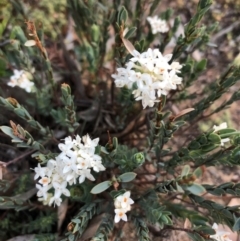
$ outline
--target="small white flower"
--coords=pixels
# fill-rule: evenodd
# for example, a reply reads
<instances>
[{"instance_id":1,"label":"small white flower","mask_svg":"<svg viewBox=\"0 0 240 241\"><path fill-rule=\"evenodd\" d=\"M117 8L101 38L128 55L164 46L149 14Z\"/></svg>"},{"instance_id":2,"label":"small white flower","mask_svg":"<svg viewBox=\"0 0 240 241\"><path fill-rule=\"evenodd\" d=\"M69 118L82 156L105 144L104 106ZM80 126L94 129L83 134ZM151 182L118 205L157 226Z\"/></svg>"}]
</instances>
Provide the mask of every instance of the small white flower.
<instances>
[{"instance_id":1,"label":"small white flower","mask_svg":"<svg viewBox=\"0 0 240 241\"><path fill-rule=\"evenodd\" d=\"M224 122L218 126L214 125L213 128L215 133L216 132L220 130L225 129L227 128L227 124L228 123Z\"/></svg>"},{"instance_id":2,"label":"small white flower","mask_svg":"<svg viewBox=\"0 0 240 241\"><path fill-rule=\"evenodd\" d=\"M118 223L122 218L123 221L127 221L127 219L126 210L124 209L117 209L113 210L115 211L115 218L114 219L115 223Z\"/></svg>"},{"instance_id":3,"label":"small white flower","mask_svg":"<svg viewBox=\"0 0 240 241\"><path fill-rule=\"evenodd\" d=\"M179 62L172 62L171 67L174 71L175 70L176 73L181 72L179 71L182 67L183 66L179 64Z\"/></svg>"},{"instance_id":4,"label":"small white flower","mask_svg":"<svg viewBox=\"0 0 240 241\"><path fill-rule=\"evenodd\" d=\"M92 181L95 181L95 179L91 173L90 174L90 169L82 169L84 170L79 170L78 172L79 176L80 174L79 183L81 183L85 181L85 177L86 178Z\"/></svg>"},{"instance_id":5,"label":"small white flower","mask_svg":"<svg viewBox=\"0 0 240 241\"><path fill-rule=\"evenodd\" d=\"M50 178L46 177L42 177L39 181L39 183L43 185L43 186L47 186L51 181Z\"/></svg>"},{"instance_id":6,"label":"small white flower","mask_svg":"<svg viewBox=\"0 0 240 241\"><path fill-rule=\"evenodd\" d=\"M14 72L14 76L13 74L10 78L10 80L7 84L12 87L18 86L23 89L27 92L31 92L33 89L34 83L29 80L27 76L27 72L26 72L22 70L19 71L15 69L13 72Z\"/></svg>"},{"instance_id":7,"label":"small white flower","mask_svg":"<svg viewBox=\"0 0 240 241\"><path fill-rule=\"evenodd\" d=\"M72 143L74 143L71 136L69 136L65 138L64 141L66 145L72 145Z\"/></svg>"},{"instance_id":8,"label":"small white flower","mask_svg":"<svg viewBox=\"0 0 240 241\"><path fill-rule=\"evenodd\" d=\"M71 147L72 148L74 144L71 142L67 142L67 144L65 143L66 144L61 143L58 145L59 149L65 154L67 154L70 149L71 151Z\"/></svg>"},{"instance_id":9,"label":"small white flower","mask_svg":"<svg viewBox=\"0 0 240 241\"><path fill-rule=\"evenodd\" d=\"M89 148L94 147L94 149L97 145L99 140L99 138L97 138L93 140L92 141L88 134L84 136L83 135L82 139L85 147L91 147Z\"/></svg>"},{"instance_id":10,"label":"small white flower","mask_svg":"<svg viewBox=\"0 0 240 241\"><path fill-rule=\"evenodd\" d=\"M78 159L77 157L77 164L78 162L77 168L83 170L81 169L86 169L90 167L91 163L90 163L89 159L87 159L79 157Z\"/></svg>"},{"instance_id":11,"label":"small white flower","mask_svg":"<svg viewBox=\"0 0 240 241\"><path fill-rule=\"evenodd\" d=\"M121 195L116 198L118 202L122 203L121 204L121 206L123 209L127 209L125 208L130 207L128 206L134 203L134 202L130 197L130 191L125 192L123 195Z\"/></svg>"},{"instance_id":12,"label":"small white flower","mask_svg":"<svg viewBox=\"0 0 240 241\"><path fill-rule=\"evenodd\" d=\"M63 174L68 173L71 171L77 171L77 167L75 158L72 158L66 157L63 159L64 165L65 163L63 170L62 169Z\"/></svg>"},{"instance_id":13,"label":"small white flower","mask_svg":"<svg viewBox=\"0 0 240 241\"><path fill-rule=\"evenodd\" d=\"M152 31L153 34L160 33L164 33L169 31L169 28L166 21L159 18L157 17L159 16L155 16L153 17L147 17L147 21L148 21L151 27Z\"/></svg>"},{"instance_id":14,"label":"small white flower","mask_svg":"<svg viewBox=\"0 0 240 241\"><path fill-rule=\"evenodd\" d=\"M62 202L62 199L59 197L52 196L54 197L50 198L49 205L51 206L54 202L54 207L56 203L57 206L60 206Z\"/></svg>"},{"instance_id":15,"label":"small white flower","mask_svg":"<svg viewBox=\"0 0 240 241\"><path fill-rule=\"evenodd\" d=\"M48 193L48 190L52 187L48 185L49 186L42 186L38 184L36 184L36 188L40 191L37 192L37 196L39 197L43 197L44 200L46 200L48 195L47 191Z\"/></svg>"},{"instance_id":16,"label":"small white flower","mask_svg":"<svg viewBox=\"0 0 240 241\"><path fill-rule=\"evenodd\" d=\"M125 221L127 221L127 217L126 212L130 211L131 209L131 204L135 203L134 202L130 197L130 191L128 191L121 195L120 195L116 198L114 202L115 210L114 210L116 214L115 215L115 220L114 218L115 223L118 223L121 219Z\"/></svg>"},{"instance_id":17,"label":"small white flower","mask_svg":"<svg viewBox=\"0 0 240 241\"><path fill-rule=\"evenodd\" d=\"M67 184L67 182L65 181L61 183L56 183L58 182L53 183L53 187L55 188L55 192L54 196L56 197L60 197L63 193L65 196L70 196L70 191L66 188Z\"/></svg>"},{"instance_id":18,"label":"small white flower","mask_svg":"<svg viewBox=\"0 0 240 241\"><path fill-rule=\"evenodd\" d=\"M38 166L35 168L34 169L35 173L36 173L34 177L34 181L35 180L40 177L44 177L46 172L46 168L45 167L41 167L41 166L38 162Z\"/></svg>"},{"instance_id":19,"label":"small white flower","mask_svg":"<svg viewBox=\"0 0 240 241\"><path fill-rule=\"evenodd\" d=\"M46 199L40 197L39 199L38 197L38 201L42 202L44 206L45 205L49 205L50 206L49 202L50 204L50 200L53 196L53 194L51 193L47 193L47 195Z\"/></svg>"},{"instance_id":20,"label":"small white flower","mask_svg":"<svg viewBox=\"0 0 240 241\"><path fill-rule=\"evenodd\" d=\"M211 236L209 237L218 241L233 241L227 237L229 236L227 235L231 234L228 232L219 230L218 226L215 222L212 227L215 231L217 233L213 235L209 235Z\"/></svg>"},{"instance_id":21,"label":"small white flower","mask_svg":"<svg viewBox=\"0 0 240 241\"><path fill-rule=\"evenodd\" d=\"M51 159L50 159L47 164L46 171L46 176L51 177L56 168L57 164L57 162L55 160Z\"/></svg>"},{"instance_id":22,"label":"small white flower","mask_svg":"<svg viewBox=\"0 0 240 241\"><path fill-rule=\"evenodd\" d=\"M92 160L91 162L91 166L95 172L103 171L107 169L103 166L101 161L99 160Z\"/></svg>"},{"instance_id":23,"label":"small white flower","mask_svg":"<svg viewBox=\"0 0 240 241\"><path fill-rule=\"evenodd\" d=\"M81 137L78 135L76 135L76 137L73 141L74 145L76 145L78 147L82 147L83 145L81 142Z\"/></svg>"}]
</instances>

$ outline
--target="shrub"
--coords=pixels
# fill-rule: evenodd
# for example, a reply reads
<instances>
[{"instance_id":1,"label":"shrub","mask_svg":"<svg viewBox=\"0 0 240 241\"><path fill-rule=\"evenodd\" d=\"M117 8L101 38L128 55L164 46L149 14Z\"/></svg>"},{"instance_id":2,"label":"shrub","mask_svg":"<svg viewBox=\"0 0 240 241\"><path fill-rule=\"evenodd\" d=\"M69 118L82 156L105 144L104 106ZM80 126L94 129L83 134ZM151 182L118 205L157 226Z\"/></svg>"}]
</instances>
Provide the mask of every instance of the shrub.
<instances>
[{"instance_id":1,"label":"shrub","mask_svg":"<svg viewBox=\"0 0 240 241\"><path fill-rule=\"evenodd\" d=\"M225 224L234 231L240 231L239 206L226 206L222 198L240 196L240 182L227 182L206 184L203 178L209 167L215 166L216 170L222 167L238 167L240 158L240 132L224 123L219 125L211 119L240 99L240 90L235 91L225 102L219 104L220 100L240 78L240 68L236 62L227 65L219 77L203 82L200 89L196 84L209 66L206 59L196 60L191 56L194 51L204 52L213 47L208 40L217 27L217 23L201 24L204 16L210 17L208 11L212 4L212 0L200 0L194 14L185 25L183 34L177 34L182 25L180 17L174 17L171 9L157 13L159 1L138 1L134 4L126 1L86 1L76 0L47 3L33 1L32 5L13 0L4 2L1 14L5 16L0 25L0 70L1 140L2 160L0 164L0 206L1 210L0 235L2 240L21 235L29 240L102 240L127 238L126 227L130 227L135 240L152 240L154 236L165 237L173 231L183 231L193 240L229 240L226 232L219 231L217 223ZM174 44L171 54L164 54L165 50ZM48 16L43 20L43 11L47 9ZM40 25L41 18L47 31Z\"/></svg>"}]
</instances>

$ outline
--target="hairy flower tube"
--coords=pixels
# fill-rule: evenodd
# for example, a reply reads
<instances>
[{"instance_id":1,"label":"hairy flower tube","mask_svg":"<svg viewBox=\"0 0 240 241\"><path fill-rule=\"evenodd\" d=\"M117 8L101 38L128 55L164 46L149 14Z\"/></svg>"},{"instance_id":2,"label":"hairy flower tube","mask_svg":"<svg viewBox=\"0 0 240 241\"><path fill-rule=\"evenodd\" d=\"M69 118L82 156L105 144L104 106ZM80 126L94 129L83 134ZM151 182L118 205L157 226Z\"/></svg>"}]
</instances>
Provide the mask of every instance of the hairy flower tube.
<instances>
[{"instance_id":1,"label":"hairy flower tube","mask_svg":"<svg viewBox=\"0 0 240 241\"><path fill-rule=\"evenodd\" d=\"M221 231L218 229L218 226L215 222L212 227L215 231L217 233L213 235L210 235L210 238L214 239L218 241L232 241L232 240L228 238L229 232Z\"/></svg>"},{"instance_id":2,"label":"hairy flower tube","mask_svg":"<svg viewBox=\"0 0 240 241\"><path fill-rule=\"evenodd\" d=\"M157 17L159 16L155 16L153 17L147 17L147 21L148 21L151 27L152 32L153 34L160 33L164 33L169 31L169 28L166 21L159 18Z\"/></svg>"},{"instance_id":3,"label":"hairy flower tube","mask_svg":"<svg viewBox=\"0 0 240 241\"><path fill-rule=\"evenodd\" d=\"M172 89L176 89L178 84L181 84L182 80L177 74L183 66L176 62L172 62L172 64L168 63L172 57L172 54L170 54L163 56L158 49L153 49L153 50L149 48L147 51L140 54L140 53L134 49L132 54L133 56L130 60L126 65L126 68L117 68L117 74L113 74L112 76L115 80L116 86L120 88L126 86L130 89L135 84L137 88L132 92L136 100L142 100L143 108L149 107L153 107L154 103L159 101L159 97L162 95L166 95Z\"/></svg>"},{"instance_id":4,"label":"hairy flower tube","mask_svg":"<svg viewBox=\"0 0 240 241\"><path fill-rule=\"evenodd\" d=\"M54 159L49 160L46 167L42 167L40 164L34 169L35 173L34 179L39 179L36 185L38 191L37 195L44 204L52 205L53 203L59 206L62 201L61 195L70 196L70 192L67 187L77 183L77 178L79 183L84 182L86 178L92 181L96 180L91 173L92 169L96 172L104 171L106 169L102 164L101 157L95 153L95 149L98 144L99 138L93 139L93 140L87 135L81 138L78 134L74 140L70 137L65 138L64 143L59 144L58 147L62 152ZM50 189L54 189L54 194L51 194Z\"/></svg>"},{"instance_id":5,"label":"hairy flower tube","mask_svg":"<svg viewBox=\"0 0 240 241\"><path fill-rule=\"evenodd\" d=\"M18 86L23 89L27 92L31 92L33 88L34 84L34 83L30 81L27 77L26 72L22 70L20 71L15 69L14 72L14 76L13 74L10 78L10 80L7 84L12 87Z\"/></svg>"},{"instance_id":6,"label":"hairy flower tube","mask_svg":"<svg viewBox=\"0 0 240 241\"><path fill-rule=\"evenodd\" d=\"M115 208L115 216L114 220L116 224L117 223L122 219L123 221L127 221L127 217L126 212L130 211L131 209L131 204L135 203L134 202L130 197L130 191L128 191L123 194L124 195L119 195L115 200L114 204Z\"/></svg>"}]
</instances>

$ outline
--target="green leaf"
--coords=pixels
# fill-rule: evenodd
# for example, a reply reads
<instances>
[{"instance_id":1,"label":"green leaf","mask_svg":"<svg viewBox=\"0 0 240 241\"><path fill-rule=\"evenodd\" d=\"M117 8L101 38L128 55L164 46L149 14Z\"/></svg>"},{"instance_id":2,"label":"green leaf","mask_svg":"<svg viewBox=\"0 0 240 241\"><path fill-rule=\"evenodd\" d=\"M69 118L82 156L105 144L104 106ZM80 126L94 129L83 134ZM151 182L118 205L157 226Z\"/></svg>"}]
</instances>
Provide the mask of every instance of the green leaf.
<instances>
[{"instance_id":1,"label":"green leaf","mask_svg":"<svg viewBox=\"0 0 240 241\"><path fill-rule=\"evenodd\" d=\"M240 218L238 218L235 222L232 228L233 231L240 231Z\"/></svg>"},{"instance_id":2,"label":"green leaf","mask_svg":"<svg viewBox=\"0 0 240 241\"><path fill-rule=\"evenodd\" d=\"M189 165L185 165L182 170L181 174L182 178L183 176L187 176L189 174L190 170L190 166Z\"/></svg>"},{"instance_id":3,"label":"green leaf","mask_svg":"<svg viewBox=\"0 0 240 241\"><path fill-rule=\"evenodd\" d=\"M126 173L125 173L121 175L118 177L121 183L122 182L129 182L133 180L134 180L137 174L133 172L128 172Z\"/></svg>"},{"instance_id":4,"label":"green leaf","mask_svg":"<svg viewBox=\"0 0 240 241\"><path fill-rule=\"evenodd\" d=\"M205 152L209 152L213 150L219 146L215 144L208 144L203 146L202 145L202 149L203 153L202 154Z\"/></svg>"},{"instance_id":5,"label":"green leaf","mask_svg":"<svg viewBox=\"0 0 240 241\"><path fill-rule=\"evenodd\" d=\"M186 189L192 193L196 195L200 195L204 193L206 191L204 187L202 185L195 183L190 186L187 186Z\"/></svg>"},{"instance_id":6,"label":"green leaf","mask_svg":"<svg viewBox=\"0 0 240 241\"><path fill-rule=\"evenodd\" d=\"M109 188L112 184L111 181L105 181L101 183L100 183L93 188L90 192L93 194L97 194L102 192Z\"/></svg>"},{"instance_id":7,"label":"green leaf","mask_svg":"<svg viewBox=\"0 0 240 241\"><path fill-rule=\"evenodd\" d=\"M219 196L223 195L225 192L224 190L219 188L215 188L214 190L208 190L208 192L214 195Z\"/></svg>"},{"instance_id":8,"label":"green leaf","mask_svg":"<svg viewBox=\"0 0 240 241\"><path fill-rule=\"evenodd\" d=\"M115 137L113 137L113 145L115 149L118 147L118 139Z\"/></svg>"},{"instance_id":9,"label":"green leaf","mask_svg":"<svg viewBox=\"0 0 240 241\"><path fill-rule=\"evenodd\" d=\"M101 148L101 152L103 152L105 154L109 154L109 153L105 147L101 146L100 150Z\"/></svg>"},{"instance_id":10,"label":"green leaf","mask_svg":"<svg viewBox=\"0 0 240 241\"><path fill-rule=\"evenodd\" d=\"M206 226L198 226L200 227L196 227L194 230L200 231L206 234L213 235L215 234L215 230L210 227Z\"/></svg>"},{"instance_id":11,"label":"green leaf","mask_svg":"<svg viewBox=\"0 0 240 241\"><path fill-rule=\"evenodd\" d=\"M198 178L202 176L202 169L203 168L199 167L193 172L193 176L194 175Z\"/></svg>"},{"instance_id":12,"label":"green leaf","mask_svg":"<svg viewBox=\"0 0 240 241\"><path fill-rule=\"evenodd\" d=\"M122 195L127 191L123 189L122 190L116 191L117 190L112 190L110 193L111 197L114 199L120 195Z\"/></svg>"},{"instance_id":13,"label":"green leaf","mask_svg":"<svg viewBox=\"0 0 240 241\"><path fill-rule=\"evenodd\" d=\"M193 158L196 158L202 155L202 152L199 150L194 150L189 152L189 156Z\"/></svg>"},{"instance_id":14,"label":"green leaf","mask_svg":"<svg viewBox=\"0 0 240 241\"><path fill-rule=\"evenodd\" d=\"M204 70L206 67L207 61L208 60L204 59L202 60L196 64L195 69L196 72L200 72Z\"/></svg>"},{"instance_id":15,"label":"green leaf","mask_svg":"<svg viewBox=\"0 0 240 241\"><path fill-rule=\"evenodd\" d=\"M221 143L221 139L217 134L213 133L212 133L207 136L209 137L207 137L210 142L214 144L220 144Z\"/></svg>"},{"instance_id":16,"label":"green leaf","mask_svg":"<svg viewBox=\"0 0 240 241\"><path fill-rule=\"evenodd\" d=\"M230 188L234 186L234 183L232 182L229 182L222 184L217 187L222 189L230 187Z\"/></svg>"},{"instance_id":17,"label":"green leaf","mask_svg":"<svg viewBox=\"0 0 240 241\"><path fill-rule=\"evenodd\" d=\"M125 7L123 6L122 6L119 12L118 17L118 24L121 25L123 21L124 24L125 23L128 17L128 13Z\"/></svg>"},{"instance_id":18,"label":"green leaf","mask_svg":"<svg viewBox=\"0 0 240 241\"><path fill-rule=\"evenodd\" d=\"M136 27L132 27L132 29L131 27L125 35L124 38L128 39L133 36L133 35L135 32L137 28Z\"/></svg>"},{"instance_id":19,"label":"green leaf","mask_svg":"<svg viewBox=\"0 0 240 241\"><path fill-rule=\"evenodd\" d=\"M176 188L178 192L183 193L184 191L180 185L176 182Z\"/></svg>"},{"instance_id":20,"label":"green leaf","mask_svg":"<svg viewBox=\"0 0 240 241\"><path fill-rule=\"evenodd\" d=\"M190 216L190 218L191 222L195 224L196 225L205 225L208 220L207 218L197 214L194 214Z\"/></svg>"},{"instance_id":21,"label":"green leaf","mask_svg":"<svg viewBox=\"0 0 240 241\"><path fill-rule=\"evenodd\" d=\"M235 132L218 135L222 138L221 139L227 138L234 135L240 134L240 132L235 131Z\"/></svg>"},{"instance_id":22,"label":"green leaf","mask_svg":"<svg viewBox=\"0 0 240 241\"><path fill-rule=\"evenodd\" d=\"M149 17L150 16L151 16L155 9L157 9L157 7L161 0L154 0L154 1L151 6L150 11Z\"/></svg>"},{"instance_id":23,"label":"green leaf","mask_svg":"<svg viewBox=\"0 0 240 241\"><path fill-rule=\"evenodd\" d=\"M229 134L237 131L235 129L227 128L225 129L224 129L216 131L216 132L218 135Z\"/></svg>"},{"instance_id":24,"label":"green leaf","mask_svg":"<svg viewBox=\"0 0 240 241\"><path fill-rule=\"evenodd\" d=\"M211 205L214 209L219 210L225 209L223 208L225 207L217 203L211 203Z\"/></svg>"},{"instance_id":25,"label":"green leaf","mask_svg":"<svg viewBox=\"0 0 240 241\"><path fill-rule=\"evenodd\" d=\"M12 142L18 142L16 143L22 142L22 140L14 135L12 131L12 128L11 128L7 126L0 126L0 128L4 133L12 138L13 138Z\"/></svg>"},{"instance_id":26,"label":"green leaf","mask_svg":"<svg viewBox=\"0 0 240 241\"><path fill-rule=\"evenodd\" d=\"M199 142L195 141L193 141L189 144L188 148L192 150L196 150L200 149L201 146Z\"/></svg>"}]
</instances>

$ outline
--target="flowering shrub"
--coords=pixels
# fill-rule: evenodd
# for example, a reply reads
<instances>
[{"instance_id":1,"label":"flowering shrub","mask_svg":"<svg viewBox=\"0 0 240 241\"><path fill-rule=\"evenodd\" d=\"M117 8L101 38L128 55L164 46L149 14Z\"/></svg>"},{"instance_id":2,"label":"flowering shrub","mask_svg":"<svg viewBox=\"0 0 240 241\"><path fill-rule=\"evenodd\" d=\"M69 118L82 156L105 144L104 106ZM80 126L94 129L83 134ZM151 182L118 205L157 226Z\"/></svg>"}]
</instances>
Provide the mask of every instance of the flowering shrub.
<instances>
[{"instance_id":1,"label":"flowering shrub","mask_svg":"<svg viewBox=\"0 0 240 241\"><path fill-rule=\"evenodd\" d=\"M78 134L74 140L70 137L65 138L65 144L59 144L59 148L62 152L54 159L50 159L47 163L47 167L41 167L40 164L34 170L36 174L35 175L34 179L41 178L38 182L42 185L36 184L36 186L39 190L37 194L38 197L43 197L43 201L47 204L51 205L53 202L60 207L61 201L62 203L61 195L70 196L70 192L67 188L67 185L72 186L70 185L76 184L76 179L79 178L79 183L85 182L85 178L95 182L95 179L91 173L91 167L95 172L104 171L105 167L102 165L100 156L95 154L95 147L97 146L99 139L90 140L92 139L87 135L82 138L83 144L81 143L81 139ZM48 192L50 188L54 188L54 195Z\"/></svg>"},{"instance_id":2,"label":"flowering shrub","mask_svg":"<svg viewBox=\"0 0 240 241\"><path fill-rule=\"evenodd\" d=\"M117 87L122 87L126 86L130 89L132 88L134 83L137 87L137 89L133 90L133 94L136 100L142 100L143 108L150 107L154 106L155 102L159 102L160 95L166 95L172 89L177 89L177 84L181 84L182 78L178 77L175 73L179 73L182 66L177 62L173 62L171 65L168 63L172 57L171 53L163 57L161 53L158 49L148 49L148 51L140 54L137 50L133 50L133 58L126 64L127 68L117 68L118 73L111 76L115 79L115 83Z\"/></svg>"},{"instance_id":3,"label":"flowering shrub","mask_svg":"<svg viewBox=\"0 0 240 241\"><path fill-rule=\"evenodd\" d=\"M218 179L205 180L211 166L216 174L224 166L226 172L233 171L239 167L240 154L240 131L233 128L229 121L221 123L221 111L240 100L240 91L235 88L240 78L240 66L235 62L228 65L216 79L209 79L204 71L214 64L209 57L210 65L204 57L207 50L216 51L210 37L216 29L217 24L212 24L212 15L208 12L212 0L200 0L192 17L185 22L170 10L158 12L159 1L136 1L136 5L121 1L92 1L73 0L48 3L46 7L49 13L43 23L48 20L54 31L48 26L46 33L37 21L44 12L44 2L32 1L29 6L25 1L5 1L0 14L6 18L0 23L0 126L0 241L19 236L25 240L90 240L94 241L130 239L144 241L159 239L169 241L173 232L183 232L189 240L200 241L208 240L233 241L228 232L219 230L218 224L223 224L235 232L240 232L239 205L228 206L225 198L240 197L240 180L223 181L219 174ZM57 22L58 15L65 15L66 19ZM196 52L201 56L198 60L192 58ZM22 24L17 24L13 19L18 19ZM220 105L222 98L228 98ZM40 16L33 16L40 11ZM182 34L177 34L182 27Z\"/></svg>"}]
</instances>

